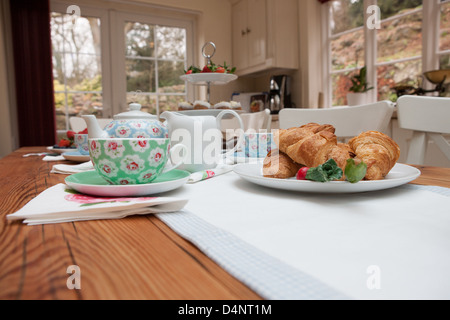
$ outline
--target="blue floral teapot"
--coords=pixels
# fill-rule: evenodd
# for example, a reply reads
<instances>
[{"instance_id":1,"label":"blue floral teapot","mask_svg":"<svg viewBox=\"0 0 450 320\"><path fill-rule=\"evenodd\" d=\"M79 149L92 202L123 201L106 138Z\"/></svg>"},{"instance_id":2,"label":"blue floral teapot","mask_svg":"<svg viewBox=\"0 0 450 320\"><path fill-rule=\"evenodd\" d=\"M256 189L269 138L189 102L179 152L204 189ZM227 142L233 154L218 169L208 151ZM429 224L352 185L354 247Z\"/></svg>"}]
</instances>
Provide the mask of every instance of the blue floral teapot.
<instances>
[{"instance_id":1,"label":"blue floral teapot","mask_svg":"<svg viewBox=\"0 0 450 320\"><path fill-rule=\"evenodd\" d=\"M82 118L87 122L88 134L90 139L95 138L168 138L168 131L164 123L160 122L156 116L141 111L141 105L133 102L130 106L130 111L115 115L112 122L106 125L104 129L100 128L96 118L94 115L83 115Z\"/></svg>"}]
</instances>

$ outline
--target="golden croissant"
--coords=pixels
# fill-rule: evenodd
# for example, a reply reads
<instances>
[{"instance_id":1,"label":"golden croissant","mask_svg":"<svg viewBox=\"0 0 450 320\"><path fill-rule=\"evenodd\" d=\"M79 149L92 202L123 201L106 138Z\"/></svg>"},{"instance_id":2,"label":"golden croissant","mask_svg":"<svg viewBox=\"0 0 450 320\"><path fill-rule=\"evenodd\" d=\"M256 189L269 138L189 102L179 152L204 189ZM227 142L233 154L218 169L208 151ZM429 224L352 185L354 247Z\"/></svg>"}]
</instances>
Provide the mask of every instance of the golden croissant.
<instances>
[{"instance_id":1,"label":"golden croissant","mask_svg":"<svg viewBox=\"0 0 450 320\"><path fill-rule=\"evenodd\" d=\"M348 158L354 158L356 163L364 162L367 166L367 172L364 180L380 180L386 177L386 176L395 165L399 158L400 154L400 149L396 142L385 134L375 131L367 131L350 140L348 144L338 143L335 134L335 128L330 125L321 125L314 123L310 123L301 127L284 130L279 130L275 134L275 141L279 148L280 152L279 157L275 158L271 155L273 162L268 158L265 164L265 169L268 177L293 177L297 168L293 163L297 165L309 167L316 167L321 165L333 158L344 173ZM272 164L278 162L283 165L277 167Z\"/></svg>"},{"instance_id":2,"label":"golden croissant","mask_svg":"<svg viewBox=\"0 0 450 320\"><path fill-rule=\"evenodd\" d=\"M263 173L264 177L272 178L277 179L287 179L295 176L299 170L302 166L296 163L284 153L278 150L271 150L268 154L264 161L263 166Z\"/></svg>"},{"instance_id":3,"label":"golden croissant","mask_svg":"<svg viewBox=\"0 0 450 320\"><path fill-rule=\"evenodd\" d=\"M400 156L400 149L396 142L386 135L380 132L374 131L369 131L363 133L349 141L349 145L356 155L355 162L363 161L367 166L367 171L365 179L368 180L379 180L384 179L389 172L394 167Z\"/></svg>"},{"instance_id":4,"label":"golden croissant","mask_svg":"<svg viewBox=\"0 0 450 320\"><path fill-rule=\"evenodd\" d=\"M337 138L334 133L336 129L330 125L320 125L315 123L311 123L301 127L278 131L275 136L275 141L279 147L280 151L284 153L296 163L308 167L316 167L321 165L331 159L335 160L340 168L344 171L348 159L355 156L349 145L336 142Z\"/></svg>"}]
</instances>

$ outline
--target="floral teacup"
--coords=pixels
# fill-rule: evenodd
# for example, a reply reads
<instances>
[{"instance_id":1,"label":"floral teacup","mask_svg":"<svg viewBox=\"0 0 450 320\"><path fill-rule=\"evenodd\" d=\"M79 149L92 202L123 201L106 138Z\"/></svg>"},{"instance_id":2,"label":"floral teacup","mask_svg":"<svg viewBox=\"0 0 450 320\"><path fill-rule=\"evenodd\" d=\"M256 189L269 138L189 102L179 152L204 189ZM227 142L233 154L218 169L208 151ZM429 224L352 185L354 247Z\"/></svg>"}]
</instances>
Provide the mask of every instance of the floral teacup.
<instances>
[{"instance_id":1,"label":"floral teacup","mask_svg":"<svg viewBox=\"0 0 450 320\"><path fill-rule=\"evenodd\" d=\"M88 134L75 134L74 137L74 141L77 147L78 152L82 155L89 155L89 149L88 138Z\"/></svg>"},{"instance_id":2,"label":"floral teacup","mask_svg":"<svg viewBox=\"0 0 450 320\"><path fill-rule=\"evenodd\" d=\"M255 158L265 158L270 151L277 148L277 147L274 141L273 134L264 132L256 133L258 132L249 131L245 133L245 140L242 147L246 157Z\"/></svg>"},{"instance_id":3,"label":"floral teacup","mask_svg":"<svg viewBox=\"0 0 450 320\"><path fill-rule=\"evenodd\" d=\"M187 148L180 144L170 149L170 139L166 138L157 139L145 138L133 138L129 139L111 138L101 138L97 139L89 139L89 145L90 157L98 174L111 184L116 185L126 185L147 184L152 182L159 176L177 168L182 164L187 155ZM181 148L185 157L178 163L169 168L166 168L167 161Z\"/></svg>"}]
</instances>

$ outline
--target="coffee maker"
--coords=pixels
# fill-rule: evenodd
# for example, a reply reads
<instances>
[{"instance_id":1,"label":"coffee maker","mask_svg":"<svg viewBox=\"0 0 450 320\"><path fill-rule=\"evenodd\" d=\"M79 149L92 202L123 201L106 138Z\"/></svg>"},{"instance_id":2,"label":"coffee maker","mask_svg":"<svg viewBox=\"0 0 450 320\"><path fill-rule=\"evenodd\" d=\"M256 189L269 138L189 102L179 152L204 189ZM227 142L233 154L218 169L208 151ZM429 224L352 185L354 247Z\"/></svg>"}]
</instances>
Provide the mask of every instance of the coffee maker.
<instances>
[{"instance_id":1,"label":"coffee maker","mask_svg":"<svg viewBox=\"0 0 450 320\"><path fill-rule=\"evenodd\" d=\"M287 108L292 108L291 93L291 77L286 75L278 75L276 76L272 76L270 80L270 84L269 99L268 103L271 114L278 114L282 109Z\"/></svg>"}]
</instances>

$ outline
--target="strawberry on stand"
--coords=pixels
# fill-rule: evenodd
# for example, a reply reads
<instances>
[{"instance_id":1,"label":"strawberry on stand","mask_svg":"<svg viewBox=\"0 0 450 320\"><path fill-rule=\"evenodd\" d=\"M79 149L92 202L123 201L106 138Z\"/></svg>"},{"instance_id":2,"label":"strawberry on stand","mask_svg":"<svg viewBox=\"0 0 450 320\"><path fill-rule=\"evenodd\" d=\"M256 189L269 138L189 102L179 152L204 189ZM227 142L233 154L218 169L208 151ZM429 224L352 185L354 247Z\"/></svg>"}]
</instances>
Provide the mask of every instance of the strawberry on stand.
<instances>
[{"instance_id":1,"label":"strawberry on stand","mask_svg":"<svg viewBox=\"0 0 450 320\"><path fill-rule=\"evenodd\" d=\"M200 69L194 66L190 66L186 71L185 69L185 74L187 74L200 73L201 71Z\"/></svg>"},{"instance_id":2,"label":"strawberry on stand","mask_svg":"<svg viewBox=\"0 0 450 320\"><path fill-rule=\"evenodd\" d=\"M201 69L197 67L193 66L189 67L186 71L185 69L185 74L206 73L222 73L233 74L237 68L233 67L233 68L227 65L225 61L223 65L218 65L214 64L211 60L211 64L206 65Z\"/></svg>"},{"instance_id":3,"label":"strawberry on stand","mask_svg":"<svg viewBox=\"0 0 450 320\"><path fill-rule=\"evenodd\" d=\"M72 131L73 130L68 130L66 133L66 137L62 138L58 143L59 144L54 145L54 148L59 149L75 149L76 147L74 140L76 132ZM86 134L88 133L87 128L82 131L78 132L78 134Z\"/></svg>"}]
</instances>

